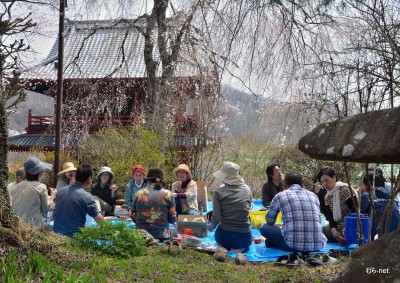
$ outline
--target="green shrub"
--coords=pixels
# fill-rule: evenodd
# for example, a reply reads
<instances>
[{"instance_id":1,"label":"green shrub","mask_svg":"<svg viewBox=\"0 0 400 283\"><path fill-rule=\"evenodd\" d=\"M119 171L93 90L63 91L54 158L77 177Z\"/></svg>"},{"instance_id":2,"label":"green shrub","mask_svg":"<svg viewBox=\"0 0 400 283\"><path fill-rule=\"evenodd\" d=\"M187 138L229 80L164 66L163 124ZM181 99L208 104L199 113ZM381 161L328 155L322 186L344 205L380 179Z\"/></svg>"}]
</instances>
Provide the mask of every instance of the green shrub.
<instances>
[{"instance_id":1,"label":"green shrub","mask_svg":"<svg viewBox=\"0 0 400 283\"><path fill-rule=\"evenodd\" d=\"M325 166L331 166L337 173L338 180L347 183L343 162L334 161L318 160L314 159L303 153L299 150L297 145L293 145L291 146L287 146L282 148L271 157L274 163L280 164L283 173L291 172L300 173L303 177L303 185L305 188L312 189L313 185L316 181L316 177L320 169ZM363 172L363 164L357 163L349 163L348 161L347 166L350 179L351 185L359 185L359 180L360 172Z\"/></svg>"},{"instance_id":2,"label":"green shrub","mask_svg":"<svg viewBox=\"0 0 400 283\"><path fill-rule=\"evenodd\" d=\"M147 170L151 167L159 167L163 169L166 178L168 183L168 178L172 178L172 168L166 168L167 161L168 157L163 147L162 138L154 132L146 129L139 125L138 126L111 128L102 130L95 135L88 136L79 153L81 160L90 164L94 167L94 179L96 179L98 170L103 166L109 166L115 175L114 181L119 188L117 192L122 196L124 192L125 187L131 176L131 168L136 164L142 164Z\"/></svg>"},{"instance_id":3,"label":"green shrub","mask_svg":"<svg viewBox=\"0 0 400 283\"><path fill-rule=\"evenodd\" d=\"M75 233L74 239L79 246L85 247L106 254L122 258L127 258L129 257L143 255L146 250L145 241L139 232L135 229L129 229L124 221L121 221L114 224L107 221L104 221L95 225L81 229L81 233Z\"/></svg>"},{"instance_id":4,"label":"green shrub","mask_svg":"<svg viewBox=\"0 0 400 283\"><path fill-rule=\"evenodd\" d=\"M214 164L213 169L209 172L216 172L225 160L237 163L240 167L240 171L246 184L252 189L253 197L256 198L261 198L261 188L266 179L265 168L273 161L272 156L279 150L279 146L273 143L265 144L259 142L244 134L240 134L225 140L221 145L219 154L214 156L218 160L209 161L208 164ZM206 177L207 185L212 192L218 186L218 182L215 182L215 178L211 174Z\"/></svg>"},{"instance_id":5,"label":"green shrub","mask_svg":"<svg viewBox=\"0 0 400 283\"><path fill-rule=\"evenodd\" d=\"M9 254L7 259L3 257L0 262L0 276L1 282L15 282L14 280L17 276L19 271L18 262L17 252L13 249Z\"/></svg>"},{"instance_id":6,"label":"green shrub","mask_svg":"<svg viewBox=\"0 0 400 283\"><path fill-rule=\"evenodd\" d=\"M239 164L241 173L244 178L246 184L250 186L254 198L261 198L261 189L263 184L268 180L265 171L267 166L274 163L280 164L283 174L290 172L295 172L303 175L304 187L311 189L313 188L313 184L316 180L316 176L320 168L324 166L331 166L337 171L339 180L347 183L343 162L338 162L319 160L314 159L303 153L299 150L297 145L281 146L273 143L263 144L256 140L251 136L240 134L225 140L220 149L220 153L217 157L218 160L214 160L215 165L212 171L217 171L223 161L231 161ZM359 177L363 170L365 165L356 163L347 163L350 179L352 185L359 185ZM212 175L208 175L207 184L212 192L218 185Z\"/></svg>"}]
</instances>

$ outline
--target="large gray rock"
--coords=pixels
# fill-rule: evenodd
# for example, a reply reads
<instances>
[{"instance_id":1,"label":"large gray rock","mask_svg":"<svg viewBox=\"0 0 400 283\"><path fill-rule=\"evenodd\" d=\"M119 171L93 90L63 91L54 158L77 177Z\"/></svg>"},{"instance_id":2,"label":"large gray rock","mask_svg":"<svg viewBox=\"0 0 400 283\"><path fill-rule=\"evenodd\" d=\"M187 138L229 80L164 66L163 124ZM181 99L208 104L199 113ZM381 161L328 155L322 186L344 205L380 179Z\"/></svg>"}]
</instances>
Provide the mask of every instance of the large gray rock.
<instances>
[{"instance_id":1,"label":"large gray rock","mask_svg":"<svg viewBox=\"0 0 400 283\"><path fill-rule=\"evenodd\" d=\"M393 282L400 283L400 231L396 231L384 235L376 240L357 249L351 254L351 261L345 271L340 274L338 278L333 281L338 283L341 282L348 283L346 282L380 283L378 282L387 283Z\"/></svg>"},{"instance_id":2,"label":"large gray rock","mask_svg":"<svg viewBox=\"0 0 400 283\"><path fill-rule=\"evenodd\" d=\"M400 164L400 107L396 108L370 112L319 125L319 126L299 140L299 149L313 158L325 160L375 163Z\"/></svg>"}]
</instances>

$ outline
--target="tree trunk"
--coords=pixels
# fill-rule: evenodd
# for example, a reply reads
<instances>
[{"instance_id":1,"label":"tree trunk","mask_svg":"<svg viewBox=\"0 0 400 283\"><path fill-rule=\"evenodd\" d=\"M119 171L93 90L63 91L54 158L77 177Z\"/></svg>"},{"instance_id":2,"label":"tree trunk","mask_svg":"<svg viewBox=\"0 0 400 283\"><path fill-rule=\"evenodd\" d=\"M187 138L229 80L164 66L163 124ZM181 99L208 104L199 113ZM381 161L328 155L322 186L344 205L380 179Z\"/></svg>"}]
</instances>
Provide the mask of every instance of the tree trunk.
<instances>
[{"instance_id":1,"label":"tree trunk","mask_svg":"<svg viewBox=\"0 0 400 283\"><path fill-rule=\"evenodd\" d=\"M8 166L7 159L8 149L7 140L8 138L6 105L4 89L2 85L0 85L0 201L1 205L0 212L0 223L4 226L9 226L11 219L12 215L9 195L7 190L8 172Z\"/></svg>"}]
</instances>

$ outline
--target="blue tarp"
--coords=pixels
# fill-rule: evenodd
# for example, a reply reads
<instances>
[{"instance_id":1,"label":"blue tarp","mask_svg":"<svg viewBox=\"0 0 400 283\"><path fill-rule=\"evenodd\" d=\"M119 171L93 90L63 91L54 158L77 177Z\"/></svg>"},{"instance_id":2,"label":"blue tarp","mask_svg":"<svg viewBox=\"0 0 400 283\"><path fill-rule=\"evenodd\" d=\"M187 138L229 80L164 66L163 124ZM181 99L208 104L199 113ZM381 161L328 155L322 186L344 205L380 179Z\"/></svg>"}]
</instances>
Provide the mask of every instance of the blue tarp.
<instances>
[{"instance_id":1,"label":"blue tarp","mask_svg":"<svg viewBox=\"0 0 400 283\"><path fill-rule=\"evenodd\" d=\"M258 262L275 261L278 257L284 255L291 253L277 248L267 248L264 242L261 242L261 244L252 244L249 251L245 253L247 257L250 262ZM324 249L315 253L323 254L324 253L328 253L330 249L346 250L347 248L343 246L338 243L327 243ZM214 236L214 232L208 232L208 236L203 239L203 243L207 243L211 246L216 246L216 244ZM262 201L259 199L254 199L253 202L253 206L252 210L258 210L262 208ZM260 230L251 227L251 233L254 238L261 238ZM236 253L232 253L228 252L228 255L233 258L236 258ZM212 202L209 202L208 211L212 211ZM347 249L351 252L353 249Z\"/></svg>"},{"instance_id":2,"label":"blue tarp","mask_svg":"<svg viewBox=\"0 0 400 283\"><path fill-rule=\"evenodd\" d=\"M247 257L250 262L259 262L276 261L278 257L284 255L291 253L277 248L266 248L264 241L259 244L252 244L249 251L245 253ZM208 232L208 236L203 238L203 247L217 248L216 242L214 236L214 232ZM330 249L349 250L351 253L353 249L348 249L338 243L328 243L324 249L313 253L328 253ZM260 230L251 227L251 233L254 238L261 238ZM258 210L262 207L261 200L253 200L253 210ZM128 223L128 227L135 228L135 223L134 225L129 218ZM228 252L228 256L235 258L237 254L234 252ZM212 202L209 202L208 212L212 210ZM122 220L117 219L115 220L111 220L111 222L116 222ZM202 213L206 214L207 212Z\"/></svg>"}]
</instances>

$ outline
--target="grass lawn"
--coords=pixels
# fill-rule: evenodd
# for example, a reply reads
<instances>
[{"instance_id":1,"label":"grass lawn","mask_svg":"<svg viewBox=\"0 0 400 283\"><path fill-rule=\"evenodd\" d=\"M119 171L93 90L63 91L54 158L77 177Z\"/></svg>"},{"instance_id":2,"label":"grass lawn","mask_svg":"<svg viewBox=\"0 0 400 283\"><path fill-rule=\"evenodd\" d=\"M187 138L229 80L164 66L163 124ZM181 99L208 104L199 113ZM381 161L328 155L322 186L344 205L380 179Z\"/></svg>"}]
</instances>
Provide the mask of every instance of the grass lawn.
<instances>
[{"instance_id":1,"label":"grass lawn","mask_svg":"<svg viewBox=\"0 0 400 283\"><path fill-rule=\"evenodd\" d=\"M304 265L295 269L290 269L275 267L273 263L249 263L244 266L235 265L234 260L229 258L223 263L214 260L211 255L191 250L185 249L179 255L175 257L162 253L156 245L148 248L143 256L138 256L126 259L121 259L91 251L85 250L77 246L70 240L52 233L36 228L26 228L26 247L14 248L0 244L0 282L141 282L325 282L336 278L346 267L350 260L349 258L342 258L339 264L314 268Z\"/></svg>"}]
</instances>

